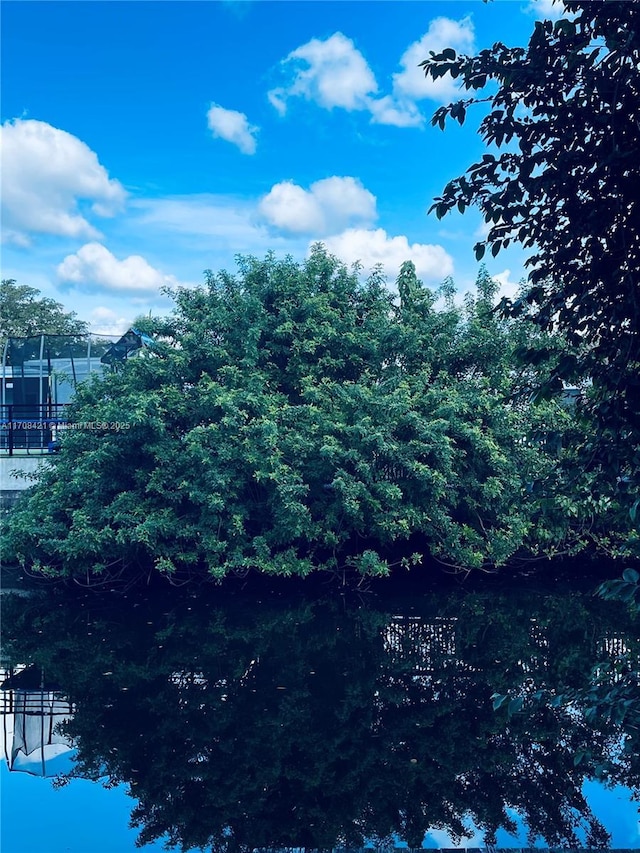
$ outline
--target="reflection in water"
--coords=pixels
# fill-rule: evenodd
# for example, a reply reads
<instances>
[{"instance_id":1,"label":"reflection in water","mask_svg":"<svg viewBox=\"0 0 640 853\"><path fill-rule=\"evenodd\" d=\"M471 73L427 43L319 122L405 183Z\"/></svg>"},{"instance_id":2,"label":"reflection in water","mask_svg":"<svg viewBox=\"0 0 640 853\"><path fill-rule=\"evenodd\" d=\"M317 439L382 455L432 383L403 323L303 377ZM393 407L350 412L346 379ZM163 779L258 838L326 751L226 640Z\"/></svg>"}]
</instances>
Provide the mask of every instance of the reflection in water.
<instances>
[{"instance_id":1,"label":"reflection in water","mask_svg":"<svg viewBox=\"0 0 640 853\"><path fill-rule=\"evenodd\" d=\"M56 775L61 770L60 757L68 755L72 749L69 739L61 732L61 728L75 712L71 703L58 692L54 685L47 684L42 673L37 668L20 666L13 669L0 671L0 713L3 723L4 754L9 770L23 772L43 777Z\"/></svg>"},{"instance_id":2,"label":"reflection in water","mask_svg":"<svg viewBox=\"0 0 640 853\"><path fill-rule=\"evenodd\" d=\"M604 847L608 834L591 813L581 793L584 778L597 778L639 788L640 759L629 747L631 731L584 714L579 704L555 707L536 698L537 690L551 695L585 687L593 669L623 651L637 661L636 628L616 606L586 596L483 593L426 595L418 603L376 599L348 601L346 597L237 592L206 588L177 597L56 593L42 599L7 599L4 628L13 661L31 661L48 674L78 709L66 728L79 750L71 776L127 783L137 802L132 816L144 842L167 836L173 844L227 850L264 846L331 847L397 837L417 848L430 827L462 836L469 816L491 845L499 828L515 831L511 809L523 814L531 836L552 845ZM516 714L493 708L494 693L517 697Z\"/></svg>"}]
</instances>

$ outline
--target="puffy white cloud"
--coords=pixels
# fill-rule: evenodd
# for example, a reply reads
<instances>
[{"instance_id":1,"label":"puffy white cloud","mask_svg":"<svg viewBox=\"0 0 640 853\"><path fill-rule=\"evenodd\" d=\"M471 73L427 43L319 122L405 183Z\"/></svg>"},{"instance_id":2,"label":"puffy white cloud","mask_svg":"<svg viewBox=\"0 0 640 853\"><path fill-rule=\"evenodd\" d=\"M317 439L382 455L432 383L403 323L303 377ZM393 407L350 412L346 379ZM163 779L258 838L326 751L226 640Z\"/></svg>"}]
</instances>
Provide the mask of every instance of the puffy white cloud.
<instances>
[{"instance_id":1,"label":"puffy white cloud","mask_svg":"<svg viewBox=\"0 0 640 853\"><path fill-rule=\"evenodd\" d=\"M274 185L268 194L261 199L258 210L269 224L289 233L322 235L336 232L353 223L369 224L376 219L376 198L356 178L334 176L312 183L307 191L289 180Z\"/></svg>"},{"instance_id":2,"label":"puffy white cloud","mask_svg":"<svg viewBox=\"0 0 640 853\"><path fill-rule=\"evenodd\" d=\"M359 261L363 266L365 271L369 271L377 264L382 264L388 277L395 279L403 262L409 260L414 261L418 276L438 281L453 273L453 260L441 245L410 243L405 235L389 236L382 228L373 230L350 229L322 240L329 251L349 265Z\"/></svg>"},{"instance_id":3,"label":"puffy white cloud","mask_svg":"<svg viewBox=\"0 0 640 853\"><path fill-rule=\"evenodd\" d=\"M475 52L473 23L468 16L457 22L445 17L438 17L431 22L427 31L422 37L407 48L400 61L403 70L393 75L393 91L396 99L410 101L429 99L444 103L448 103L459 95L459 83L448 75L434 81L426 78L423 69L418 65L429 57L430 50L438 53L448 47L455 49L458 53L471 53Z\"/></svg>"},{"instance_id":4,"label":"puffy white cloud","mask_svg":"<svg viewBox=\"0 0 640 853\"><path fill-rule=\"evenodd\" d=\"M96 334L113 335L123 335L131 325L131 320L118 315L118 313L107 307L103 306L99 306L91 310L89 320L92 333Z\"/></svg>"},{"instance_id":5,"label":"puffy white cloud","mask_svg":"<svg viewBox=\"0 0 640 853\"><path fill-rule=\"evenodd\" d=\"M97 156L84 142L67 132L41 121L16 119L3 123L1 130L3 188L2 193L2 214L5 239L18 245L29 245L30 235L38 233L72 237L96 238L100 234L78 207L79 202L88 202L92 213L102 217L112 216L123 207L126 196L125 190L117 180L110 179L107 171L100 163Z\"/></svg>"},{"instance_id":6,"label":"puffy white cloud","mask_svg":"<svg viewBox=\"0 0 640 853\"><path fill-rule=\"evenodd\" d=\"M506 269L502 272L491 277L500 284L500 289L498 294L499 298L506 297L513 299L520 289L520 282L511 279L511 269Z\"/></svg>"},{"instance_id":7,"label":"puffy white cloud","mask_svg":"<svg viewBox=\"0 0 640 853\"><path fill-rule=\"evenodd\" d=\"M568 16L562 0L531 0L526 6L524 11L539 20L557 20L563 17L571 17Z\"/></svg>"},{"instance_id":8,"label":"puffy white cloud","mask_svg":"<svg viewBox=\"0 0 640 853\"><path fill-rule=\"evenodd\" d=\"M280 229L292 232L304 233L322 230L324 222L323 211L312 193L289 181L285 181L274 185L270 191L261 201L259 205L260 212L269 223Z\"/></svg>"},{"instance_id":9,"label":"puffy white cloud","mask_svg":"<svg viewBox=\"0 0 640 853\"><path fill-rule=\"evenodd\" d=\"M268 94L269 100L281 115L286 114L288 98L302 97L326 109L340 108L350 111L358 110L369 112L374 122L402 127L421 125L424 119L411 103L397 102L389 95L380 98L376 97L379 88L374 74L363 55L355 46L353 41L338 31L325 40L313 39L290 53L280 64L289 79L288 85L272 89Z\"/></svg>"},{"instance_id":10,"label":"puffy white cloud","mask_svg":"<svg viewBox=\"0 0 640 853\"><path fill-rule=\"evenodd\" d=\"M325 40L313 39L290 53L280 64L288 80L286 85L274 88L268 94L269 100L282 116L286 113L288 99L302 97L326 109L340 108L368 112L373 123L403 127L421 126L425 120L415 102L424 98L446 103L455 98L459 91L458 84L449 76L433 81L427 80L419 63L428 57L430 50L438 52L449 46L460 52L471 53L475 50L473 25L469 16L457 22L444 16L433 20L424 36L407 48L400 61L401 71L393 75L392 93L380 97L378 83L364 56L355 46L353 41L338 31Z\"/></svg>"},{"instance_id":11,"label":"puffy white cloud","mask_svg":"<svg viewBox=\"0 0 640 853\"><path fill-rule=\"evenodd\" d=\"M215 137L225 140L237 146L241 152L250 155L254 154L256 150L256 135L259 129L257 126L250 125L247 116L241 112L224 108L212 102L207 114L208 127Z\"/></svg>"},{"instance_id":12,"label":"puffy white cloud","mask_svg":"<svg viewBox=\"0 0 640 853\"><path fill-rule=\"evenodd\" d=\"M395 100L392 96L388 95L376 100L371 100L369 106L373 123L402 127L417 127L424 125L424 117L414 103L406 99Z\"/></svg>"},{"instance_id":13,"label":"puffy white cloud","mask_svg":"<svg viewBox=\"0 0 640 853\"><path fill-rule=\"evenodd\" d=\"M349 38L338 31L325 40L314 39L292 51L281 63L285 71L291 78L288 85L271 90L267 95L273 106L283 115L286 111L287 98L302 97L315 102L327 109L339 107L349 110L367 109L369 96L377 92L378 86L374 75L364 57Z\"/></svg>"},{"instance_id":14,"label":"puffy white cloud","mask_svg":"<svg viewBox=\"0 0 640 853\"><path fill-rule=\"evenodd\" d=\"M355 218L370 221L376 218L376 198L372 193L365 189L359 180L352 177L340 177L334 176L316 182L310 186L310 191L316 198L332 220L331 227L335 229L335 220L341 216L350 219Z\"/></svg>"},{"instance_id":15,"label":"puffy white cloud","mask_svg":"<svg viewBox=\"0 0 640 853\"><path fill-rule=\"evenodd\" d=\"M174 286L179 283L174 276L164 274L153 267L140 255L132 255L120 261L105 247L95 241L84 245L76 253L66 256L57 268L57 274L60 280L85 290L105 289L109 291L133 294L138 293L159 293L162 286Z\"/></svg>"}]
</instances>

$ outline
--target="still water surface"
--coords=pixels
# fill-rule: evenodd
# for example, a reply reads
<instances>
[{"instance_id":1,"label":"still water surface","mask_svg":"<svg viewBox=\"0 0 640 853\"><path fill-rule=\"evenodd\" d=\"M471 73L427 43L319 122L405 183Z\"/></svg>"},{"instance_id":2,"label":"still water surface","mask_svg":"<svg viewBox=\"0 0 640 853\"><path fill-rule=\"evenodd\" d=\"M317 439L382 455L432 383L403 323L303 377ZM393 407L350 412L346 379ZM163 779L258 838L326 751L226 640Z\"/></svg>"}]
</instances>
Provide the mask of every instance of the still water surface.
<instances>
[{"instance_id":1,"label":"still water surface","mask_svg":"<svg viewBox=\"0 0 640 853\"><path fill-rule=\"evenodd\" d=\"M327 585L245 584L217 587L91 593L51 590L26 599L3 595L5 652L12 663L35 664L48 690L54 688L74 705L64 734L76 747L61 766L68 787L53 791L51 781L3 771L3 851L29 853L20 815L50 809L49 851L124 853L134 850L135 833L127 835L126 801L140 840L159 850L161 840L194 848L226 850L262 847L321 847L407 844L412 847L485 846L639 847L637 805L631 798L640 788L637 730L585 714L579 701L551 706L548 697L589 686L595 670L622 658L638 670L638 627L620 605L599 601L587 591L516 586L419 592L388 583L364 592ZM89 811L100 821L96 792L103 798L105 828L88 843L83 833ZM518 702L494 710L493 694L507 694ZM109 782L112 791L86 781Z\"/></svg>"}]
</instances>

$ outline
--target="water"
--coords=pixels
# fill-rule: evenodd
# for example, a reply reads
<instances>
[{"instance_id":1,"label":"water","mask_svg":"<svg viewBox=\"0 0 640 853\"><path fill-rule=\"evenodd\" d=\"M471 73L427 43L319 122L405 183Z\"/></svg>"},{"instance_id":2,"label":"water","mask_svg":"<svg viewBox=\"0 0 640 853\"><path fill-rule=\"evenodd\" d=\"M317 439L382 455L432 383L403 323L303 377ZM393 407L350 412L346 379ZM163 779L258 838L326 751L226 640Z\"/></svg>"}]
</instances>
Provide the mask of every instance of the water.
<instances>
[{"instance_id":1,"label":"water","mask_svg":"<svg viewBox=\"0 0 640 853\"><path fill-rule=\"evenodd\" d=\"M74 705L65 733L76 748L63 772L67 787L53 791L50 780L4 774L3 851L31 853L19 814L44 808L49 825L48 853L129 853L137 832L152 852L165 840L187 847L222 850L270 847L454 846L639 847L637 804L630 799L640 789L637 720L609 721L603 713L585 715L584 693L598 670L601 683L614 689L633 681L629 666L637 673L638 627L621 606L593 598L588 588L582 591L516 585L424 591L387 582L364 592L329 584L247 583L124 592L47 591L30 598L3 596L5 646L12 663L33 663L48 690L54 688ZM88 814L103 827L88 843L85 832ZM494 711L494 694L521 700L507 714L508 701ZM575 697L553 708L548 701L558 693ZM131 809L136 832L127 830L127 811Z\"/></svg>"}]
</instances>

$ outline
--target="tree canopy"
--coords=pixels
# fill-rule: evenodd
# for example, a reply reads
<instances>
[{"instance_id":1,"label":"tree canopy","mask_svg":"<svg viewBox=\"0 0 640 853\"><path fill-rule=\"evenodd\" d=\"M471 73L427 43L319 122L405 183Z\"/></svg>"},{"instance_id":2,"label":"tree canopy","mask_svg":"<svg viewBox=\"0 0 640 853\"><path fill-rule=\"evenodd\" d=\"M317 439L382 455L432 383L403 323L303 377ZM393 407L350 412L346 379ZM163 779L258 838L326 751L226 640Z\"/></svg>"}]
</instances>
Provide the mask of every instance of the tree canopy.
<instances>
[{"instance_id":1,"label":"tree canopy","mask_svg":"<svg viewBox=\"0 0 640 853\"><path fill-rule=\"evenodd\" d=\"M618 529L613 504L586 506L558 503L550 487L557 467L558 441L573 419L566 408L554 401L533 408L528 401L529 376L512 368L512 352L529 335L530 324L501 320L492 312L496 286L484 272L478 278L478 296L456 307L450 282L437 294L420 284L411 263L402 266L396 300L378 270L363 282L318 245L306 261L240 258L238 275L208 273L206 287L177 291L174 315L155 323L156 346L129 360L125 370L80 387L71 416L82 428L68 430L38 484L12 512L7 533L8 552L23 563L53 574L99 573L127 567L155 568L168 575L203 570L213 577L256 569L267 573L304 575L316 568L386 574L391 563L408 564L432 557L460 568L501 566L518 554L573 550L595 543L604 530L608 549L629 548L625 530Z\"/></svg>"},{"instance_id":2,"label":"tree canopy","mask_svg":"<svg viewBox=\"0 0 640 853\"><path fill-rule=\"evenodd\" d=\"M62 304L50 298L42 297L37 289L26 285L18 285L15 279L3 279L0 288L0 341L4 341L9 337L26 337L42 334L86 334L88 330L87 323L78 319L75 312L66 312Z\"/></svg>"},{"instance_id":3,"label":"tree canopy","mask_svg":"<svg viewBox=\"0 0 640 853\"><path fill-rule=\"evenodd\" d=\"M590 433L586 433L576 460L584 475L582 487L597 499L625 487L631 518L635 522L640 503L638 477L640 457L640 123L640 8L636 2L565 0L567 16L555 22L538 20L526 49L497 43L473 56L459 56L451 47L423 61L426 75L434 79L450 73L472 95L436 110L431 123L444 128L450 118L463 124L471 110L489 105L478 129L489 150L460 177L450 181L431 209L440 218L456 207L460 212L477 205L489 227L488 236L474 247L479 259L488 248L494 256L515 241L528 250L528 286L516 301L502 300L502 310L512 316L526 314L543 329L559 329L574 351L547 353L549 370L537 379L547 394L579 378L591 385L578 404L591 411ZM517 353L526 362L540 364L545 353L524 347Z\"/></svg>"}]
</instances>

